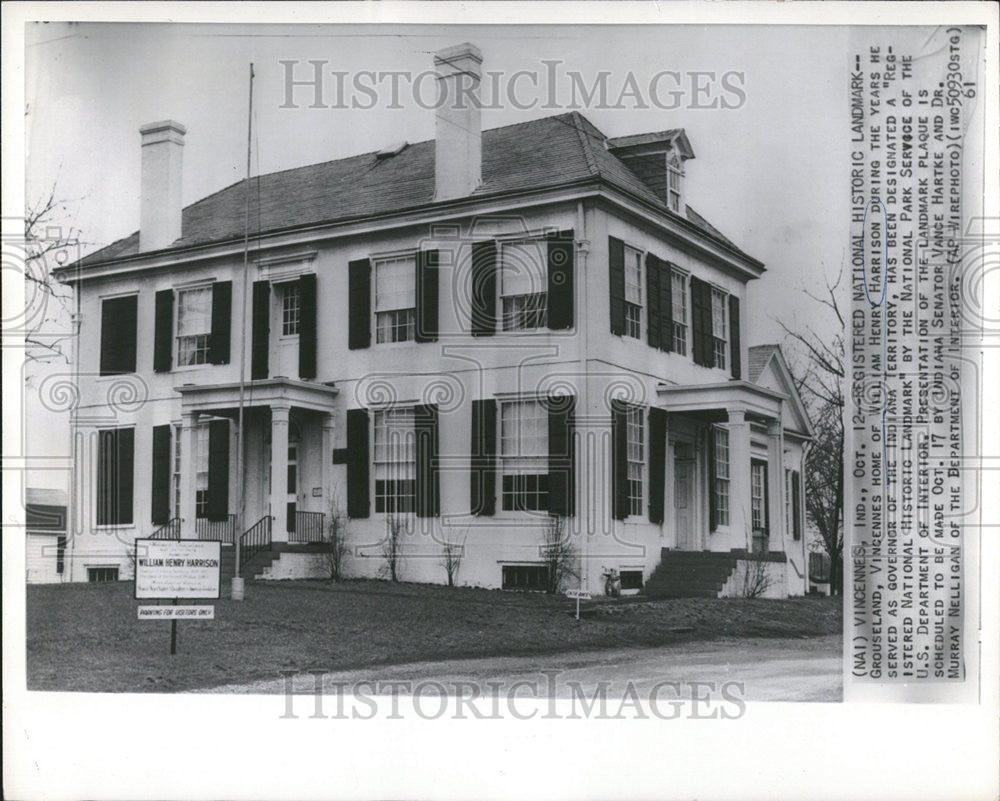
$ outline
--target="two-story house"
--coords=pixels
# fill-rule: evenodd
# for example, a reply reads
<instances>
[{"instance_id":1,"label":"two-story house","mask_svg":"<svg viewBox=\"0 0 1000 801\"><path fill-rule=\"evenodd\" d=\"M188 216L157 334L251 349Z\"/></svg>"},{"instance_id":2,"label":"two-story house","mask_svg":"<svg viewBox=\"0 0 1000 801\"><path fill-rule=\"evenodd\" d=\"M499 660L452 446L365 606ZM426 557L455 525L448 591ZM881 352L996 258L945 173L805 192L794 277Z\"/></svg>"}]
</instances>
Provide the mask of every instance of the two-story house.
<instances>
[{"instance_id":1,"label":"two-story house","mask_svg":"<svg viewBox=\"0 0 1000 801\"><path fill-rule=\"evenodd\" d=\"M433 140L260 176L181 208L184 126L169 120L142 127L141 229L61 272L78 294L80 395L76 418L77 466L71 558L83 580L87 565L119 561L125 578L131 541L151 534L241 541L244 575L317 576L322 555L313 552L336 509L346 515L350 575L375 576L384 571L387 531L399 530L399 573L405 581L442 582L445 544L461 545L460 583L500 588L543 588L548 572L545 530L558 519L582 586L601 593L605 572L618 570L624 588L679 594L738 593L737 568L757 553L767 566L773 595L802 594L807 583L801 474L811 427L777 347L748 348L747 284L765 270L686 203L684 164L695 155L683 129L609 139L578 112L483 131L475 97L482 68L478 48L465 43L435 55L441 94Z\"/></svg>"}]
</instances>

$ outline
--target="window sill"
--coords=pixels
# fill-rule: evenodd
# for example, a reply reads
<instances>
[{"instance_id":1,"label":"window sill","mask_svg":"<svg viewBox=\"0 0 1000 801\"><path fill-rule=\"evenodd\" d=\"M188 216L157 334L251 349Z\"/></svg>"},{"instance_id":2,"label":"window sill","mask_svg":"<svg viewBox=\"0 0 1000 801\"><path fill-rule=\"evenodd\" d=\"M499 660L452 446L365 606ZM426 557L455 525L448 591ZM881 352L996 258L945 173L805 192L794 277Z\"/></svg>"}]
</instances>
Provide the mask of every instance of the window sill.
<instances>
[{"instance_id":1,"label":"window sill","mask_svg":"<svg viewBox=\"0 0 1000 801\"><path fill-rule=\"evenodd\" d=\"M172 367L169 372L176 373L182 373L196 371L216 366L209 362L192 365L179 365Z\"/></svg>"}]
</instances>

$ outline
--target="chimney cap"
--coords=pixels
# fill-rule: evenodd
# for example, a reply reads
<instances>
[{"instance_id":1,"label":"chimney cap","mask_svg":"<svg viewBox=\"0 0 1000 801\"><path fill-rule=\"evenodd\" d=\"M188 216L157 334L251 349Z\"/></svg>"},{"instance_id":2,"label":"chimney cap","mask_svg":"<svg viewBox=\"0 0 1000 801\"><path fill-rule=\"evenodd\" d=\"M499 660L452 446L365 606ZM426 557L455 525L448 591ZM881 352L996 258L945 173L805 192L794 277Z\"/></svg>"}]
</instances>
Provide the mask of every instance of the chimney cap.
<instances>
[{"instance_id":1,"label":"chimney cap","mask_svg":"<svg viewBox=\"0 0 1000 801\"><path fill-rule=\"evenodd\" d=\"M483 59L482 54L478 47L471 43L467 42L445 48L436 52L434 56L435 66L449 65L453 65L458 61L466 58L473 59L477 64L481 64Z\"/></svg>"},{"instance_id":2,"label":"chimney cap","mask_svg":"<svg viewBox=\"0 0 1000 801\"><path fill-rule=\"evenodd\" d=\"M159 121L148 123L140 127L139 132L145 138L157 133L166 132L174 132L183 138L187 131L185 125L170 119Z\"/></svg>"}]
</instances>

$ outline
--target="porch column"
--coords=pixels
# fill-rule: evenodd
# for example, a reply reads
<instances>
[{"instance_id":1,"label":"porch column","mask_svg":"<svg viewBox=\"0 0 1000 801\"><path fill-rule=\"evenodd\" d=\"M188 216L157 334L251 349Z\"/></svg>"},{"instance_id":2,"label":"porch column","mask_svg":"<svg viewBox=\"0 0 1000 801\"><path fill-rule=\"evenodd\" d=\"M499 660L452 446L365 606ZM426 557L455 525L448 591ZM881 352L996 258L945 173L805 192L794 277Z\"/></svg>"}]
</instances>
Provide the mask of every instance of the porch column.
<instances>
[{"instance_id":1,"label":"porch column","mask_svg":"<svg viewBox=\"0 0 1000 801\"><path fill-rule=\"evenodd\" d=\"M182 538L196 538L196 515L197 471L198 459L197 448L198 412L187 412L182 414L181 432L180 477L181 486L180 501L181 534Z\"/></svg>"},{"instance_id":2,"label":"porch column","mask_svg":"<svg viewBox=\"0 0 1000 801\"><path fill-rule=\"evenodd\" d=\"M769 550L784 550L785 507L784 498L783 439L780 419L768 422L768 498L770 515L768 520L769 534Z\"/></svg>"},{"instance_id":3,"label":"porch column","mask_svg":"<svg viewBox=\"0 0 1000 801\"><path fill-rule=\"evenodd\" d=\"M334 413L325 413L322 417L321 452L320 457L320 475L324 506L320 511L324 512L328 519L332 511L333 491L332 478L333 474L332 465L332 456L335 431Z\"/></svg>"},{"instance_id":4,"label":"porch column","mask_svg":"<svg viewBox=\"0 0 1000 801\"><path fill-rule=\"evenodd\" d=\"M730 526L733 533L732 547L751 549L752 543L752 526L750 481L751 465L750 426L743 410L730 410L728 414L728 423L730 454Z\"/></svg>"},{"instance_id":5,"label":"porch column","mask_svg":"<svg viewBox=\"0 0 1000 801\"><path fill-rule=\"evenodd\" d=\"M288 490L287 485L288 453L288 438L290 405L271 405L271 452L270 513L272 517L272 542L288 542L287 517Z\"/></svg>"}]
</instances>

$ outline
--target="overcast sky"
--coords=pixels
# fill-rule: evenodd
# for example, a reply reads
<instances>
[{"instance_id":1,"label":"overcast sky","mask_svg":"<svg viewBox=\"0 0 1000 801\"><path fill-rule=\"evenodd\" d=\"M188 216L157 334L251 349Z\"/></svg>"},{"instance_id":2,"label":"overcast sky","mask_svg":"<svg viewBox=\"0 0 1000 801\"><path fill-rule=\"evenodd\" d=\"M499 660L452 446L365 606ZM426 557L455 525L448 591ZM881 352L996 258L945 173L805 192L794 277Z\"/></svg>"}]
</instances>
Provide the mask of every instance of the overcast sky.
<instances>
[{"instance_id":1,"label":"overcast sky","mask_svg":"<svg viewBox=\"0 0 1000 801\"><path fill-rule=\"evenodd\" d=\"M836 274L844 254L847 222L846 160L847 29L763 26L397 26L94 24L47 23L29 27L26 84L27 191L29 200L43 195L55 183L59 196L69 201L67 218L56 222L79 229L90 252L138 229L140 148L138 129L143 123L170 118L186 124L183 201L188 204L241 179L245 170L248 66L256 64L254 173L285 169L371 151L401 140L412 142L433 138L434 111L417 105L405 84L396 110L389 108L388 80L383 80L374 109L308 108L312 89L296 89L297 110L285 108L285 60L297 60L296 78L312 77L309 60L325 60L324 101L331 105L338 99L332 71L406 71L416 74L432 68L434 51L467 40L483 52L483 70L501 72L500 85L507 87L520 69L539 76L539 90L523 77L516 81L521 109L505 99L483 112L484 129L561 112L544 107L550 73L542 61L559 60L558 99L568 99L569 72L577 71L588 88L601 70L609 72L609 106L617 100L631 71L642 94L624 98L625 108L592 107L579 109L608 137L683 127L697 156L687 164L686 190L688 202L736 244L767 265L766 277L751 283L749 319L751 345L782 340L774 317L809 319L815 312L798 290ZM709 96L733 105L739 98L719 86L723 73L740 73L730 79L746 96L739 108L697 108L688 73L699 71L717 75ZM669 105L671 88L683 91L677 108L657 108L648 88L653 76L665 70L681 73L680 87L668 76L657 83L657 100Z\"/></svg>"}]
</instances>

